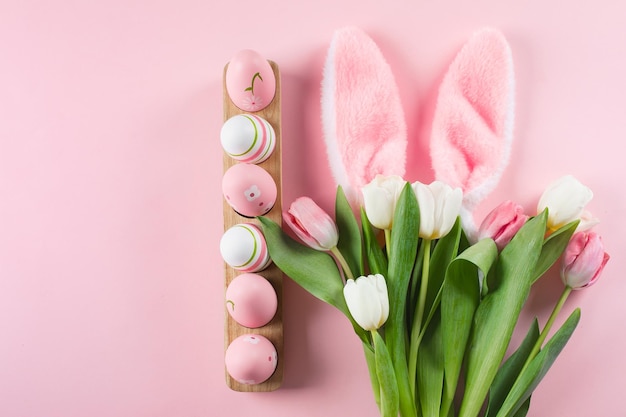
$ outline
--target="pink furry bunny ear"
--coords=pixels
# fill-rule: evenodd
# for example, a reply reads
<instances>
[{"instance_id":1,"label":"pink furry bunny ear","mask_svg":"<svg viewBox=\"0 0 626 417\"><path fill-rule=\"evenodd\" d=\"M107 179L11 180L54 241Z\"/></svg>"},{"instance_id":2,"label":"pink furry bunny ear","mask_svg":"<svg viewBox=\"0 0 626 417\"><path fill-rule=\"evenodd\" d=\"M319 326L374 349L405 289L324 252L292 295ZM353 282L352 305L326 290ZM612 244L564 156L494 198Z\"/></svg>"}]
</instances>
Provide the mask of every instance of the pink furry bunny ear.
<instances>
[{"instance_id":1,"label":"pink furry bunny ear","mask_svg":"<svg viewBox=\"0 0 626 417\"><path fill-rule=\"evenodd\" d=\"M464 194L462 220L471 237L475 228L471 212L495 187L508 163L511 145L514 115L514 77L512 55L507 41L499 31L487 28L476 32L456 56L442 82L435 111L431 141L431 156L436 179L443 181L455 187L462 187Z\"/></svg>"},{"instance_id":2,"label":"pink furry bunny ear","mask_svg":"<svg viewBox=\"0 0 626 417\"><path fill-rule=\"evenodd\" d=\"M322 124L331 169L337 183L342 186L350 202L355 206L361 201L360 188L367 184L378 174L403 176L405 172L407 139L405 121L397 86L390 68L376 44L367 35L357 28L349 27L336 31L330 46L325 65L322 84Z\"/></svg>"}]
</instances>

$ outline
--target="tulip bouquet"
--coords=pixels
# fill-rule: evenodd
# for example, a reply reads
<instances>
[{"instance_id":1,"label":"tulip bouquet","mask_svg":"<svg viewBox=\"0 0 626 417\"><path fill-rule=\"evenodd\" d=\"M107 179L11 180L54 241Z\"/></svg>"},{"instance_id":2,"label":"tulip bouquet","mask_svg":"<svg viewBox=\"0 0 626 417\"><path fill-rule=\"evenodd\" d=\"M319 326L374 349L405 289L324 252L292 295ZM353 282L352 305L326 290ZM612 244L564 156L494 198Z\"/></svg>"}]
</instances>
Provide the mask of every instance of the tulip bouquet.
<instances>
[{"instance_id":1,"label":"tulip bouquet","mask_svg":"<svg viewBox=\"0 0 626 417\"><path fill-rule=\"evenodd\" d=\"M461 211L462 191L437 180L428 185L417 182L410 184L398 176L378 176L362 189L361 207L354 211L340 186L337 190L334 220L307 196L296 199L282 218L301 242L292 239L279 225L264 217L259 217L273 262L287 275L311 294L339 309L350 321L363 346L374 395L382 416L467 417L519 417L527 414L532 393L566 344L577 325L581 314L578 308L554 331L553 324L570 292L589 286L596 281L609 258L598 235L590 230L597 221L583 210L593 193L570 175L557 181L541 195L536 213L526 216L521 206L508 201L495 208L474 232L463 226ZM519 346L510 346L513 333L532 285L558 261L564 290L547 322L542 327L536 319Z\"/></svg>"}]
</instances>

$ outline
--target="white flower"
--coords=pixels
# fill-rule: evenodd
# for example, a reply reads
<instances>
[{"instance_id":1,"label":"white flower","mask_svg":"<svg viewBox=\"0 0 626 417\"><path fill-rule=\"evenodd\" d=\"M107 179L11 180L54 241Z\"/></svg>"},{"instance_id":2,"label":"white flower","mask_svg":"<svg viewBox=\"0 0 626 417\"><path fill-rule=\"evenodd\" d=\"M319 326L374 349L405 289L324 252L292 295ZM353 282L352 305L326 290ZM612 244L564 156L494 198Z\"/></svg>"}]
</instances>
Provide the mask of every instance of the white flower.
<instances>
[{"instance_id":1,"label":"white flower","mask_svg":"<svg viewBox=\"0 0 626 417\"><path fill-rule=\"evenodd\" d=\"M420 212L420 225L419 236L426 239L437 239L442 237L449 233L460 213L463 196L462 191L459 187L454 189L448 185L440 181L435 181L428 185L418 182L413 183L412 186L416 195Z\"/></svg>"},{"instance_id":2,"label":"white flower","mask_svg":"<svg viewBox=\"0 0 626 417\"><path fill-rule=\"evenodd\" d=\"M547 207L548 211L548 216L547 225L549 229L556 230L572 221L583 218L587 224L589 215L585 213L584 208L593 197L593 192L574 177L570 175L566 175L548 186L540 198L538 204L537 209L539 213L543 212Z\"/></svg>"},{"instance_id":3,"label":"white flower","mask_svg":"<svg viewBox=\"0 0 626 417\"><path fill-rule=\"evenodd\" d=\"M247 336L244 338L244 342L249 343L255 345L259 344L260 340L254 336Z\"/></svg>"},{"instance_id":4,"label":"white flower","mask_svg":"<svg viewBox=\"0 0 626 417\"><path fill-rule=\"evenodd\" d=\"M406 181L399 176L395 175L387 176L377 175L371 182L362 188L364 207L365 211L370 222L373 226L379 229L391 229L396 205Z\"/></svg>"},{"instance_id":5,"label":"white flower","mask_svg":"<svg viewBox=\"0 0 626 417\"><path fill-rule=\"evenodd\" d=\"M261 97L253 95L250 95L250 97L245 97L243 100L242 106L244 107L244 110L251 111L255 111L259 110L264 107L263 106L263 101Z\"/></svg>"},{"instance_id":6,"label":"white flower","mask_svg":"<svg viewBox=\"0 0 626 417\"><path fill-rule=\"evenodd\" d=\"M384 324L388 317L389 313L389 304L387 288L384 277L380 274L361 276L355 280L351 279L347 280L343 290L346 303L351 314L355 321L365 330L371 331L379 328Z\"/></svg>"},{"instance_id":7,"label":"white flower","mask_svg":"<svg viewBox=\"0 0 626 417\"><path fill-rule=\"evenodd\" d=\"M251 202L255 200L261 196L261 191L257 185L252 185L251 187L243 191L246 198L249 202Z\"/></svg>"}]
</instances>

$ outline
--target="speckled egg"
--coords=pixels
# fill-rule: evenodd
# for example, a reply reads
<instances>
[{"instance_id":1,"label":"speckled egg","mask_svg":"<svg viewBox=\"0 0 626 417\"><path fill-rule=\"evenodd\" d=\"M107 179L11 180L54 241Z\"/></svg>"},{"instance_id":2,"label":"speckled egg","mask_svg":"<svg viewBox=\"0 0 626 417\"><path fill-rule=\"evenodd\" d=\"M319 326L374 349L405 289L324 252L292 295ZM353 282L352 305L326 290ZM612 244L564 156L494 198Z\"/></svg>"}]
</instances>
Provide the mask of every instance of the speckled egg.
<instances>
[{"instance_id":1,"label":"speckled egg","mask_svg":"<svg viewBox=\"0 0 626 417\"><path fill-rule=\"evenodd\" d=\"M269 105L273 99L276 91L276 79L270 63L256 51L246 49L238 52L234 55L228 64L225 76L226 88L228 95L234 104L239 108L245 111L252 112L260 111Z\"/></svg>"},{"instance_id":2,"label":"speckled egg","mask_svg":"<svg viewBox=\"0 0 626 417\"><path fill-rule=\"evenodd\" d=\"M278 358L276 350L274 346L268 339L263 336L254 334L247 334L238 337L231 342L226 351L225 356L225 363L228 374L239 383L252 385L261 383L269 379L276 370Z\"/></svg>"},{"instance_id":3,"label":"speckled egg","mask_svg":"<svg viewBox=\"0 0 626 417\"><path fill-rule=\"evenodd\" d=\"M230 315L236 322L245 327L252 328L262 327L271 321L277 310L278 301L276 293L270 282L261 275L251 273L247 273L236 276L228 286L226 292L226 308Z\"/></svg>"},{"instance_id":4,"label":"speckled egg","mask_svg":"<svg viewBox=\"0 0 626 417\"><path fill-rule=\"evenodd\" d=\"M239 114L230 118L223 124L220 135L222 147L227 154L234 159L240 162L256 164L265 161L273 153L276 143L276 137L274 129L269 122L259 116L251 114Z\"/></svg>"},{"instance_id":5,"label":"speckled egg","mask_svg":"<svg viewBox=\"0 0 626 417\"><path fill-rule=\"evenodd\" d=\"M222 189L224 197L228 203L236 212L245 217L250 218L263 215L270 211L276 202L277 194L277 187L275 182L271 175L265 170L257 165L243 163L239 163L229 168L224 174L222 180Z\"/></svg>"},{"instance_id":6,"label":"speckled egg","mask_svg":"<svg viewBox=\"0 0 626 417\"><path fill-rule=\"evenodd\" d=\"M222 257L226 263L235 269L244 272L257 272L266 268L271 262L266 242L261 230L256 225L249 223L241 223L230 227L222 236L220 243L220 250Z\"/></svg>"}]
</instances>

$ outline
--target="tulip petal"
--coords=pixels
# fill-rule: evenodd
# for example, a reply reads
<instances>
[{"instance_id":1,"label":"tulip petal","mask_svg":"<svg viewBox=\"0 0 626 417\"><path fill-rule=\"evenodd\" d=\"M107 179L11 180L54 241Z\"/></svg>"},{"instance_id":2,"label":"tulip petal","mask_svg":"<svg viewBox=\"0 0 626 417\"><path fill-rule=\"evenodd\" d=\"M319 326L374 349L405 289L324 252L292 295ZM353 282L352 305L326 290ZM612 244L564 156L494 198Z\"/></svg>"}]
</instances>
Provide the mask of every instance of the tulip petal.
<instances>
[{"instance_id":1,"label":"tulip petal","mask_svg":"<svg viewBox=\"0 0 626 417\"><path fill-rule=\"evenodd\" d=\"M569 175L560 178L549 185L541 196L538 203L537 211L540 212L547 208L549 213L548 222L548 227L553 230L557 229L570 222L579 219L583 213L586 205L590 202L593 197L593 192L574 177Z\"/></svg>"}]
</instances>

